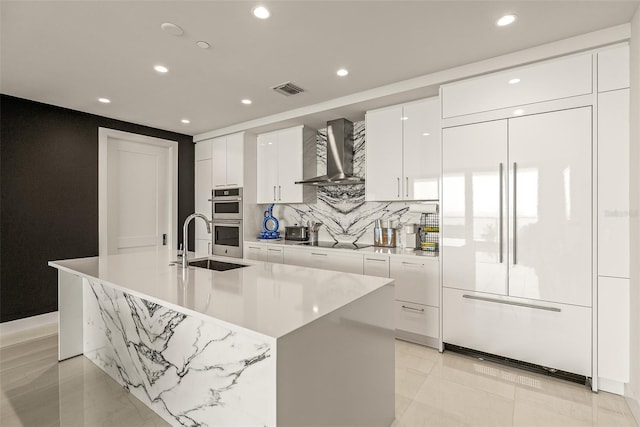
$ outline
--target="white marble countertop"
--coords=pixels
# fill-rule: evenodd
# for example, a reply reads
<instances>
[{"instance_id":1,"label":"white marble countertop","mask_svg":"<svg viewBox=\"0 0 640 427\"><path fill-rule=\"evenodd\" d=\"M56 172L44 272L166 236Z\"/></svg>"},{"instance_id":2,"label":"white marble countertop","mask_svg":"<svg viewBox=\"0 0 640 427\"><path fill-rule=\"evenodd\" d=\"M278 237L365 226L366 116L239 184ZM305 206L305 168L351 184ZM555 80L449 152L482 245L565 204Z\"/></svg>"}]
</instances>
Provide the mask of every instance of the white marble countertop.
<instances>
[{"instance_id":1,"label":"white marble countertop","mask_svg":"<svg viewBox=\"0 0 640 427\"><path fill-rule=\"evenodd\" d=\"M179 265L169 265L177 259L175 250L156 251L56 261L48 262L52 267L92 279L97 279L131 294L183 312L205 318L209 317L272 338L278 338L394 281L390 279L279 264L265 263L251 260L214 256L208 257L225 262L249 265L246 267L220 272L190 266L185 272Z\"/></svg>"}]
</instances>

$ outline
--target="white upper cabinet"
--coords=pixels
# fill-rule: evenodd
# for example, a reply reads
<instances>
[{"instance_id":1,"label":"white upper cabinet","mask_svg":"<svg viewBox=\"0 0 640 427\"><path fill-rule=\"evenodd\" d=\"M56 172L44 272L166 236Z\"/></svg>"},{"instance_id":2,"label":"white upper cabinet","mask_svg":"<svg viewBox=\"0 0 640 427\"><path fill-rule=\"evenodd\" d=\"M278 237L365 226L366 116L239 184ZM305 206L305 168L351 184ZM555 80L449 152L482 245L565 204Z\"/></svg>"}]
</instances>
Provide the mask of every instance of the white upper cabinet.
<instances>
[{"instance_id":1,"label":"white upper cabinet","mask_svg":"<svg viewBox=\"0 0 640 427\"><path fill-rule=\"evenodd\" d=\"M195 144L195 161L203 160L212 158L212 140L205 140L199 142Z\"/></svg>"},{"instance_id":2,"label":"white upper cabinet","mask_svg":"<svg viewBox=\"0 0 640 427\"><path fill-rule=\"evenodd\" d=\"M365 192L367 201L390 200L402 200L402 191L401 187L403 150L402 145L402 105L379 110L367 111L365 124L366 138L365 144L366 150L365 162L366 160Z\"/></svg>"},{"instance_id":3,"label":"white upper cabinet","mask_svg":"<svg viewBox=\"0 0 640 427\"><path fill-rule=\"evenodd\" d=\"M625 44L601 51L597 53L598 61L598 92L602 92L619 89L628 88L630 84L630 73L629 50L629 46Z\"/></svg>"},{"instance_id":4,"label":"white upper cabinet","mask_svg":"<svg viewBox=\"0 0 640 427\"><path fill-rule=\"evenodd\" d=\"M369 111L366 114L366 169L365 188L367 201L420 200L435 200L439 199L440 151L440 113L439 98L435 97L407 104Z\"/></svg>"},{"instance_id":5,"label":"white upper cabinet","mask_svg":"<svg viewBox=\"0 0 640 427\"><path fill-rule=\"evenodd\" d=\"M598 258L598 275L622 278L629 278L630 249L629 198L629 144L630 140L629 129L629 89L623 89L598 94Z\"/></svg>"},{"instance_id":6,"label":"white upper cabinet","mask_svg":"<svg viewBox=\"0 0 640 427\"><path fill-rule=\"evenodd\" d=\"M213 184L214 188L238 187L242 187L244 182L243 177L243 155L244 133L237 133L230 135L216 138L211 141L212 147L213 169Z\"/></svg>"},{"instance_id":7,"label":"white upper cabinet","mask_svg":"<svg viewBox=\"0 0 640 427\"><path fill-rule=\"evenodd\" d=\"M315 152L316 148L315 131L303 126L299 126L291 128L258 135L257 142L257 203L308 203L314 200L316 192L315 188L294 182L315 176L317 169Z\"/></svg>"},{"instance_id":8,"label":"white upper cabinet","mask_svg":"<svg viewBox=\"0 0 640 427\"><path fill-rule=\"evenodd\" d=\"M592 93L592 54L582 54L511 69L505 71L445 85L441 88L442 102L442 117L447 118L517 106L588 94Z\"/></svg>"},{"instance_id":9,"label":"white upper cabinet","mask_svg":"<svg viewBox=\"0 0 640 427\"><path fill-rule=\"evenodd\" d=\"M438 97L404 105L403 110L403 146L404 200L434 200L439 199L440 153L440 102Z\"/></svg>"}]
</instances>

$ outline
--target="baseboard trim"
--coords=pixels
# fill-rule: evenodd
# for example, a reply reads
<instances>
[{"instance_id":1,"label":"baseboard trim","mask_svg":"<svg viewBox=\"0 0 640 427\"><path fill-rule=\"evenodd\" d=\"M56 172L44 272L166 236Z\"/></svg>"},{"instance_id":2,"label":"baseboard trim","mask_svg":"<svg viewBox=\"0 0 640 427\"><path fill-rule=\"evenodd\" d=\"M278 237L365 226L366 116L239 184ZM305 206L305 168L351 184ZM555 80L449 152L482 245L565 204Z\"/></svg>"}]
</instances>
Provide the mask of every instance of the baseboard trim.
<instances>
[{"instance_id":1,"label":"baseboard trim","mask_svg":"<svg viewBox=\"0 0 640 427\"><path fill-rule=\"evenodd\" d=\"M58 311L53 312L8 322L0 323L0 348L57 334L58 330Z\"/></svg>"},{"instance_id":2,"label":"baseboard trim","mask_svg":"<svg viewBox=\"0 0 640 427\"><path fill-rule=\"evenodd\" d=\"M607 392L623 396L625 395L625 383L618 381L612 380L607 378L599 377L598 380L598 390Z\"/></svg>"},{"instance_id":3,"label":"baseboard trim","mask_svg":"<svg viewBox=\"0 0 640 427\"><path fill-rule=\"evenodd\" d=\"M635 419L637 424L640 425L640 399L634 396L628 383L625 388L625 395L626 393L625 399L628 404Z\"/></svg>"}]
</instances>

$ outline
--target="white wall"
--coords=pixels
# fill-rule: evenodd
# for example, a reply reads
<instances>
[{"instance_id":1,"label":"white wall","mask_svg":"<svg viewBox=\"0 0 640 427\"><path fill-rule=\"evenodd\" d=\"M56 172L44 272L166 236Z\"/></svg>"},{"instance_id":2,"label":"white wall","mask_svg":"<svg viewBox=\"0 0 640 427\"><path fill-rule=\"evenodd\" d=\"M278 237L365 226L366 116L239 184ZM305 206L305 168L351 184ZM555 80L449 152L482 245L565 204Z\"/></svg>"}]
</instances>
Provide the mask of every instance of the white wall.
<instances>
[{"instance_id":1,"label":"white wall","mask_svg":"<svg viewBox=\"0 0 640 427\"><path fill-rule=\"evenodd\" d=\"M640 7L634 15L631 26L631 112L630 121L631 125L630 158L630 175L631 249L631 291L630 312L631 316L630 343L630 382L625 391L627 399L636 419L640 425L640 274L640 267L638 261L640 257L640 220L639 216L640 200Z\"/></svg>"}]
</instances>

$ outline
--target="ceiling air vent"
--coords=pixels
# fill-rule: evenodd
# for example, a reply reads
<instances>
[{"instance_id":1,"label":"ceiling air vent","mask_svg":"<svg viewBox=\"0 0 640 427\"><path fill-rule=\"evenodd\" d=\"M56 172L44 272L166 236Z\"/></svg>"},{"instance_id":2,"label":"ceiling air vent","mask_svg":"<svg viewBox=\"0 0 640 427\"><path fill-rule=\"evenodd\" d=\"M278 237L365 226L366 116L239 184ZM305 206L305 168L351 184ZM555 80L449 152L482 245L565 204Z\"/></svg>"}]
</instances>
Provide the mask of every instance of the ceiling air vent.
<instances>
[{"instance_id":1,"label":"ceiling air vent","mask_svg":"<svg viewBox=\"0 0 640 427\"><path fill-rule=\"evenodd\" d=\"M304 92L304 89L301 88L290 82L286 82L273 87L272 88L273 90L286 96L289 96L298 94Z\"/></svg>"}]
</instances>

